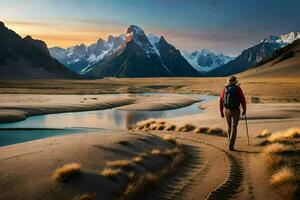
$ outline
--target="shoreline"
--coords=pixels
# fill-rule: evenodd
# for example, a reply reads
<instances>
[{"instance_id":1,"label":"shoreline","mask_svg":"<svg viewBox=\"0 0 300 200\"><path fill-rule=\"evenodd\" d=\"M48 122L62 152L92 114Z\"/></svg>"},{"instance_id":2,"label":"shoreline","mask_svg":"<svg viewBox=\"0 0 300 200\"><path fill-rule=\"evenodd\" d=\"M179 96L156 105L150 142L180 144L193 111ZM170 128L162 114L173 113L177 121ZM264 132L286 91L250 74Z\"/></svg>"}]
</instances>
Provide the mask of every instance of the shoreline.
<instances>
[{"instance_id":1,"label":"shoreline","mask_svg":"<svg viewBox=\"0 0 300 200\"><path fill-rule=\"evenodd\" d=\"M74 112L93 111L109 109L128 110L153 111L161 111L186 107L198 102L202 102L202 99L196 99L187 95L175 94L167 96L156 94L149 96L137 95L133 96L130 94L118 95L120 96L112 95L90 95L87 97L81 94L79 99L77 95L61 95L60 99L55 99L58 95L21 95L20 100L17 100L19 95L14 95L8 94L6 95L0 95L0 99L3 103L0 107L0 123L11 123L24 120L30 116L64 113ZM10 102L11 98L15 101ZM67 100L63 98L67 98Z\"/></svg>"}]
</instances>

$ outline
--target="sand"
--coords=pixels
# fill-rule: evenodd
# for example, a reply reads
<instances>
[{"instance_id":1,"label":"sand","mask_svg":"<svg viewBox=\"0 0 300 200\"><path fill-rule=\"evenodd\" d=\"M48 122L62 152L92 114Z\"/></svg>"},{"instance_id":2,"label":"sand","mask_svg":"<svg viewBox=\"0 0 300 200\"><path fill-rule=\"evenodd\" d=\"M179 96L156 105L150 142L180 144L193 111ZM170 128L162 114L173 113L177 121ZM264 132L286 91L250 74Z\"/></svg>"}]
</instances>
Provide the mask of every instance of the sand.
<instances>
[{"instance_id":1,"label":"sand","mask_svg":"<svg viewBox=\"0 0 300 200\"><path fill-rule=\"evenodd\" d=\"M153 135L164 136L166 132L138 132L124 131L113 134L109 131L100 131L96 133L82 134L48 138L12 145L0 147L0 187L4 188L14 185L11 190L1 190L0 199L40 199L71 199L75 196L86 193L97 193L96 199L110 199L126 185L127 179L122 176L116 182L104 179L99 174L99 170L104 168L106 161L120 159L128 159L140 153L155 147L164 148L169 146L156 139ZM267 198L280 199L278 195L274 193L268 181L268 175L264 165L258 154L261 147L257 145L264 140L256 137L260 131L267 128L272 131L282 130L299 124L300 114L300 104L277 104L249 104L248 118L251 146L247 145L245 126L244 121L240 122L236 147L237 151L233 152L228 152L226 138L218 136L190 133L172 132L173 137L176 137L178 142L185 146L187 158L173 173L164 178L158 186L151 188L145 195L150 199L166 198L201 199L217 199L227 197L235 199L262 199ZM168 123L180 124L189 123L210 127L215 126L226 128L225 121L218 116L217 101L205 103L205 113L183 117L168 119ZM51 180L51 175L56 168L70 162L80 163L84 172L82 176L67 183L56 183ZM149 163L147 165L159 167L161 163L152 160L153 164ZM168 103L169 99L161 97L160 102ZM130 145L121 145L119 141L128 141ZM143 138L151 142L146 143L137 138Z\"/></svg>"},{"instance_id":2,"label":"sand","mask_svg":"<svg viewBox=\"0 0 300 200\"><path fill-rule=\"evenodd\" d=\"M218 95L225 84L227 78L189 78L131 78L108 78L96 80L58 80L52 81L50 85L48 80L16 81L0 81L0 93L5 94L87 94L133 93L153 92L176 93L183 93L206 94ZM240 82L249 102L251 101L251 97L259 97L261 101L266 103L275 102L300 102L300 77L290 72L286 75L281 77L279 76L248 76L247 73L239 75L240 79Z\"/></svg>"},{"instance_id":3,"label":"sand","mask_svg":"<svg viewBox=\"0 0 300 200\"><path fill-rule=\"evenodd\" d=\"M151 157L147 158L139 164L133 164L129 171L123 170L116 180L112 180L106 177L100 175L100 171L107 166L107 162L122 159L131 159L141 153L149 153L153 148L158 147L162 149L172 149L174 145L163 141L157 137L125 133L119 134L112 134L108 132L74 135L70 136L55 137L3 147L0 148L0 187L1 185L0 199L47 199L51 200L56 199L72 199L76 196L88 193L96 193L97 199L113 199L119 196L117 191L121 191L129 180L126 173L131 171L142 174L151 171L158 170L168 162L167 159ZM52 173L59 167L71 162L75 162L81 165L81 174L65 183L59 183L52 180ZM122 141L128 142L124 145Z\"/></svg>"},{"instance_id":4,"label":"sand","mask_svg":"<svg viewBox=\"0 0 300 200\"><path fill-rule=\"evenodd\" d=\"M300 106L298 102L300 94L299 85L300 81L299 77L251 78L244 77L241 81L249 103L252 96L258 96L263 103L253 104L248 104L248 122L251 146L247 145L246 129L244 118L241 119L238 129L238 135L235 152L228 151L226 137L188 132L184 133L173 131L171 133L185 148L186 159L156 185L143 194L143 198L156 199L283 199L274 191L269 182L269 172L259 155L261 144L265 139L256 137L262 130L267 129L274 132L300 125ZM137 131L99 131L92 133L47 138L8 146L0 147L0 199L70 199L80 194L96 192L96 199L110 199L124 188L128 180L126 176L122 176L116 181L107 180L98 175L100 170L104 168L106 161L118 159L128 159L141 152L148 151L154 147L168 148L170 144L166 144L153 136L162 136L171 132L156 131L141 132ZM117 93L136 92L187 92L217 94L224 84L224 78L202 79L187 79L183 78L173 79L164 79L110 79L87 81L83 87L81 82L64 81L55 83L58 88L48 90L47 93L63 93L67 91L71 94L77 93L81 95L40 95L6 94L0 95L1 105L1 111L0 120L8 119L14 121L18 118L23 119L31 113L41 114L51 112L79 111L83 109L103 109L108 108L138 110L158 110L171 109L189 105L200 100L183 94L166 96L139 96L124 94L121 99L108 94L107 99L95 94L113 92ZM218 109L218 101L202 104L205 112L188 116L167 119L167 123L172 123L178 126L188 123L204 127L218 127L226 129L226 121L220 117ZM69 162L77 162L82 165L83 175L67 183L56 183L51 180L51 175L55 169ZM21 88L21 82L7 82L0 84L3 91L39 93L46 88L45 84L32 81L28 88ZM143 165L159 168L166 162L155 159ZM141 172L148 171L139 166ZM89 92L93 95L82 95ZM278 91L278 87L286 88Z\"/></svg>"}]
</instances>

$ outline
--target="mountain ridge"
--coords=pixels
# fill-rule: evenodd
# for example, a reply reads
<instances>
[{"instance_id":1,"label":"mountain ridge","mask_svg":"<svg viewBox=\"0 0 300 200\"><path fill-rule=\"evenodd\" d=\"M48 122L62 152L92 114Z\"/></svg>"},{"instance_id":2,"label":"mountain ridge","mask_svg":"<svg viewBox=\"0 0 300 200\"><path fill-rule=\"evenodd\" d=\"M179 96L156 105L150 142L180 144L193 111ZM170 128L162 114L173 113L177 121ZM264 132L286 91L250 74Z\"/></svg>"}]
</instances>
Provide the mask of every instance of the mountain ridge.
<instances>
[{"instance_id":1,"label":"mountain ridge","mask_svg":"<svg viewBox=\"0 0 300 200\"><path fill-rule=\"evenodd\" d=\"M188 51L182 52L182 54L186 59L194 68L200 72L207 72L215 69L227 63L235 58L227 55L221 54L223 53L218 54L211 51L207 49L203 49L194 51L186 52Z\"/></svg>"},{"instance_id":2,"label":"mountain ridge","mask_svg":"<svg viewBox=\"0 0 300 200\"><path fill-rule=\"evenodd\" d=\"M132 25L127 29L124 49L118 54L103 61L96 64L86 75L90 77L96 78L109 76L124 77L161 77L184 76L199 76L198 72L185 60L178 49L168 43L162 35L159 39L155 37L148 38L142 29L134 25Z\"/></svg>"},{"instance_id":3,"label":"mountain ridge","mask_svg":"<svg viewBox=\"0 0 300 200\"><path fill-rule=\"evenodd\" d=\"M204 76L215 77L213 76L219 77L223 77L242 72L250 68L256 64L267 58L271 56L275 50L279 49L289 44L297 39L300 35L300 34L294 34L300 32L290 32L290 33L279 35L281 36L270 36L262 40L257 44L242 51L242 53L233 60L222 66L213 70L203 74Z\"/></svg>"},{"instance_id":4,"label":"mountain ridge","mask_svg":"<svg viewBox=\"0 0 300 200\"><path fill-rule=\"evenodd\" d=\"M6 27L3 22L0 22L0 79L41 79L72 78L81 78L80 76L70 71L64 66L55 59L51 57L47 47L46 43L40 40L34 40L31 36L27 36L23 38L16 33L12 30Z\"/></svg>"}]
</instances>

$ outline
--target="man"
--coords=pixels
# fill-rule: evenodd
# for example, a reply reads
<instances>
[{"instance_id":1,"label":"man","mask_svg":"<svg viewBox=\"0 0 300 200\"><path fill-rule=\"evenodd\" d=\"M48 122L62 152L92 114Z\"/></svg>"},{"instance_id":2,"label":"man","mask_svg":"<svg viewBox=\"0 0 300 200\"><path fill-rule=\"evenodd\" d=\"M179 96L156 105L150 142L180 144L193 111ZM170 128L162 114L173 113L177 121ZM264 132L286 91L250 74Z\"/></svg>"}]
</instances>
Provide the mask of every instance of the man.
<instances>
[{"instance_id":1,"label":"man","mask_svg":"<svg viewBox=\"0 0 300 200\"><path fill-rule=\"evenodd\" d=\"M246 101L242 90L239 86L237 78L235 76L231 76L228 80L228 83L223 90L220 95L219 108L220 106L221 117L224 118L224 107L225 109L225 115L228 126L228 133L229 149L230 151L234 151L234 146L236 138L237 132L237 128L240 117L240 105L242 105L243 112L242 113L243 117L246 113Z\"/></svg>"}]
</instances>

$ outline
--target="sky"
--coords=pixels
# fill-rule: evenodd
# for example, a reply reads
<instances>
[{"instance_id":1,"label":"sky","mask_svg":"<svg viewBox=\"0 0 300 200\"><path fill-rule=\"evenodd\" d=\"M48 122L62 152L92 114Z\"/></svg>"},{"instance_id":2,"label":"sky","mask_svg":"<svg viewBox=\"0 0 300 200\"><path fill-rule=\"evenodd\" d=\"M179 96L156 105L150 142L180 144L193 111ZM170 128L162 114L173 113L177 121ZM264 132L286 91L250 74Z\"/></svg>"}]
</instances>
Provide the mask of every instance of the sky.
<instances>
[{"instance_id":1,"label":"sky","mask_svg":"<svg viewBox=\"0 0 300 200\"><path fill-rule=\"evenodd\" d=\"M106 0L0 0L0 20L7 26L22 36L30 35L34 38L44 40L49 47L56 46L65 47L83 43L88 44L94 43L100 38L107 39L108 35L119 35L126 32L128 26L132 24L140 26L146 33L153 33L157 35L163 35L169 43L173 44L177 49L190 51L205 48L220 53L225 53L229 55L238 55L242 50L251 46L270 35L278 35L293 31L300 31L300 14L299 10L300 0Z\"/></svg>"}]
</instances>

